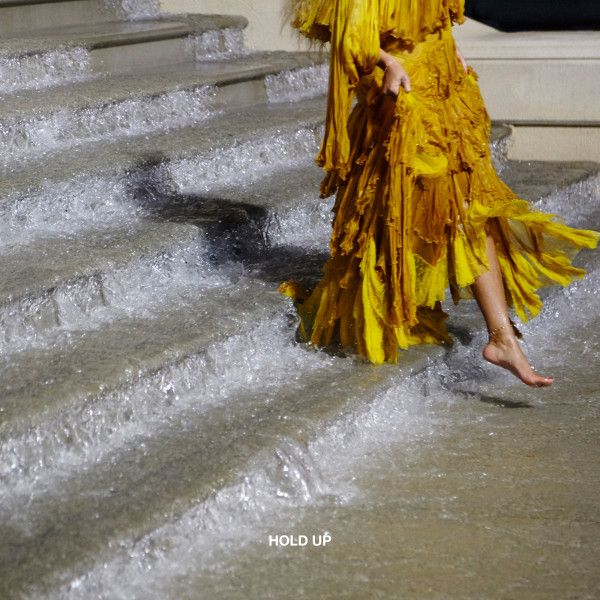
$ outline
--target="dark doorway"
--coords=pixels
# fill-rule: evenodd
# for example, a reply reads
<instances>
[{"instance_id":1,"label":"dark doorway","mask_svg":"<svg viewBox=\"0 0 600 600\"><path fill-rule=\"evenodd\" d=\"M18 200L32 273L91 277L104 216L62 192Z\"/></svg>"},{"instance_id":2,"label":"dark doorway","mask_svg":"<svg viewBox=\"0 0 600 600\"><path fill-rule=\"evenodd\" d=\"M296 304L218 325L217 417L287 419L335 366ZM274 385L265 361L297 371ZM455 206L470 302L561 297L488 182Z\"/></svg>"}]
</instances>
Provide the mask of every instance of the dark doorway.
<instances>
[{"instance_id":1,"label":"dark doorway","mask_svg":"<svg viewBox=\"0 0 600 600\"><path fill-rule=\"evenodd\" d=\"M472 0L466 0L466 12L469 17L503 31L554 30L600 30L600 1L596 0Z\"/></svg>"}]
</instances>

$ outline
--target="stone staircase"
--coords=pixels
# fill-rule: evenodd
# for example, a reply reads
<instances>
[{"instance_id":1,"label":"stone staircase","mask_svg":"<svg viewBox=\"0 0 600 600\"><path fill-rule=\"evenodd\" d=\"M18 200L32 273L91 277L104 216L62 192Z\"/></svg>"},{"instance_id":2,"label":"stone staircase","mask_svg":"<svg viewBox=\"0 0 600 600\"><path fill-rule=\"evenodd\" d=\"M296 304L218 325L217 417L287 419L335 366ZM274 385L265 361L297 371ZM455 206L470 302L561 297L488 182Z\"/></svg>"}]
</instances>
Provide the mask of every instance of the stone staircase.
<instances>
[{"instance_id":1,"label":"stone staircase","mask_svg":"<svg viewBox=\"0 0 600 600\"><path fill-rule=\"evenodd\" d=\"M5 598L181 598L187 594L167 590L173 584L193 586L187 597L234 597L224 569L216 589L205 595L197 578L237 556L267 533L282 532L309 509L346 505L356 496L350 481L370 469L366 457L401 441L404 445L454 424L455 415L444 411L449 398L465 398L464 384L478 373L460 363L473 353L482 324L471 304L457 311L457 349L420 348L409 351L399 365L374 368L351 357L332 355L295 344L293 309L276 289L279 281L290 276L316 280L326 256L332 201L318 199L320 172L313 163L322 132L327 65L311 53L253 52L243 46L244 19L220 16L160 15L152 3L104 4L90 0L48 2L5 0L0 1L0 166L0 321L2 325L0 379L0 597ZM510 129L498 123L491 142L498 171L523 197L562 214L575 224L598 228L599 164L507 161ZM559 289L547 294L549 306L566 317L573 312ZM433 405L427 389L440 388L447 399ZM574 290L571 303L597 301ZM597 267L591 254L581 254L594 276Z\"/></svg>"}]
</instances>

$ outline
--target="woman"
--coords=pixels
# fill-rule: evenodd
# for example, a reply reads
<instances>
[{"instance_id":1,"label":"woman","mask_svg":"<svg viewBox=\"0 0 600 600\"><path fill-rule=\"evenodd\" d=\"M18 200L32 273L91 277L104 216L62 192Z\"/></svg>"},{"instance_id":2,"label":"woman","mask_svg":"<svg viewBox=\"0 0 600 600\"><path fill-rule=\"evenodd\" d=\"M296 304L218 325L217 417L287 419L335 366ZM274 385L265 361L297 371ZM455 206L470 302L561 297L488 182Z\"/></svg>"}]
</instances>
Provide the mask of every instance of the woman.
<instances>
[{"instance_id":1,"label":"woman","mask_svg":"<svg viewBox=\"0 0 600 600\"><path fill-rule=\"evenodd\" d=\"M527 360L517 340L521 335L507 313L510 306L523 322L538 314L543 304L535 291L546 285L559 284L565 286L586 273L570 263L580 248L596 248L600 232L571 228L557 216L536 211L501 181L493 166L489 144L491 125L477 82L477 74L465 62L452 37L452 24L464 22L464 0L294 0L294 26L307 38L330 42L330 75L325 134L317 162L327 171L321 187L322 198L336 193L330 251L320 282L310 291L294 280L281 282L279 291L292 298L300 316L299 338L321 347L334 343L353 349L372 363L397 362L398 350L421 343L451 343L441 305L449 286L455 305L462 298L476 298L486 322L490 338L481 353L487 361L505 368L530 386L550 386L554 378L537 374Z\"/></svg>"}]
</instances>

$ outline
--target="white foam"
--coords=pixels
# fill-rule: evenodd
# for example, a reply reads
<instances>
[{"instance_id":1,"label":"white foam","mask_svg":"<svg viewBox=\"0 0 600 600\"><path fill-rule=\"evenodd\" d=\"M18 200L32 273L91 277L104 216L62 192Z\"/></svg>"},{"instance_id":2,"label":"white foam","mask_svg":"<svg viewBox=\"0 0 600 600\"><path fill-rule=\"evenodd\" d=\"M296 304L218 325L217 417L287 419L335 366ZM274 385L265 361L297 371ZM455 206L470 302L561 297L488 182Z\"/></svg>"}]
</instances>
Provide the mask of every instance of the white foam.
<instances>
[{"instance_id":1,"label":"white foam","mask_svg":"<svg viewBox=\"0 0 600 600\"><path fill-rule=\"evenodd\" d=\"M224 148L218 148L207 154L201 154L195 157L172 162L164 166L163 181L171 181L173 188L180 193L199 193L218 190L218 186L229 186L235 183L251 183L286 167L293 167L303 160L314 155L320 136L320 129L302 128L292 134L282 134L261 138Z\"/></svg>"},{"instance_id":2,"label":"white foam","mask_svg":"<svg viewBox=\"0 0 600 600\"><path fill-rule=\"evenodd\" d=\"M160 0L102 0L107 7L111 9L116 10L118 15L122 18L126 18L130 20L146 19L150 19L159 17L161 13Z\"/></svg>"},{"instance_id":3,"label":"white foam","mask_svg":"<svg viewBox=\"0 0 600 600\"><path fill-rule=\"evenodd\" d=\"M322 64L285 71L277 74L267 76L265 81L266 85L268 101L271 103L290 102L313 98L327 94L328 82L329 66L326 62Z\"/></svg>"},{"instance_id":4,"label":"white foam","mask_svg":"<svg viewBox=\"0 0 600 600\"><path fill-rule=\"evenodd\" d=\"M89 79L93 77L90 64L90 55L88 50L84 48L72 48L28 55L0 58L0 94L7 94L26 90L41 89Z\"/></svg>"},{"instance_id":5,"label":"white foam","mask_svg":"<svg viewBox=\"0 0 600 600\"><path fill-rule=\"evenodd\" d=\"M38 116L34 115L25 119L9 122L0 122L0 143L3 148L1 159L6 165L35 155L104 139L125 137L191 125L205 120L217 111L211 106L217 90L212 86L204 86L193 90L173 91L153 97L141 98L134 98L102 106L79 110L64 109L45 115Z\"/></svg>"},{"instance_id":6,"label":"white foam","mask_svg":"<svg viewBox=\"0 0 600 600\"><path fill-rule=\"evenodd\" d=\"M244 36L243 30L235 28L224 28L226 29L210 30L194 36L190 36L189 42L193 56L198 61L210 61L231 59L253 52L245 47Z\"/></svg>"}]
</instances>

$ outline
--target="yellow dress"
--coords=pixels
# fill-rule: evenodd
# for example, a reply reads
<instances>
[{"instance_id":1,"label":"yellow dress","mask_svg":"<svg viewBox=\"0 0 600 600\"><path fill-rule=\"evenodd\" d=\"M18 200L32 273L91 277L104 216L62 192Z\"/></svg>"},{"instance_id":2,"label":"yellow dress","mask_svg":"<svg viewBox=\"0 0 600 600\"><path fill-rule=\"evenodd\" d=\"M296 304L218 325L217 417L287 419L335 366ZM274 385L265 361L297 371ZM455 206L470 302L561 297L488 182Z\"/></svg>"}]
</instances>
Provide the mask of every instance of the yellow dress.
<instances>
[{"instance_id":1,"label":"yellow dress","mask_svg":"<svg viewBox=\"0 0 600 600\"><path fill-rule=\"evenodd\" d=\"M597 247L600 232L569 227L559 216L534 210L529 202L518 197L496 174L489 146L491 123L472 67L466 74L457 56L451 25L464 22L464 0L295 0L294 26L306 37L330 42L330 76L325 135L316 161L326 172L320 191L323 198L336 193L328 258L323 267L323 277L312 290L293 280L280 282L279 291L292 298L300 319L298 330L300 340L322 347L336 344L359 353L372 363L398 362L398 350L422 343L451 343L441 303L449 287L454 302L473 297L469 286L489 267L486 250L486 224L494 238L508 303L523 322L538 315L543 304L536 291L545 285L567 285L587 272L570 264L579 249ZM397 98L381 94L383 71L377 65L380 47L400 61L410 77L412 92L401 90Z\"/></svg>"}]
</instances>

